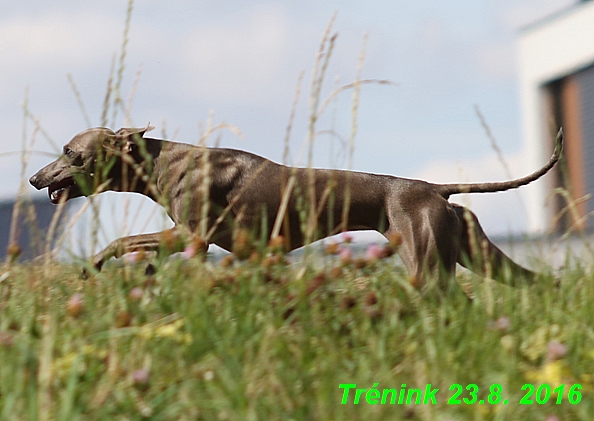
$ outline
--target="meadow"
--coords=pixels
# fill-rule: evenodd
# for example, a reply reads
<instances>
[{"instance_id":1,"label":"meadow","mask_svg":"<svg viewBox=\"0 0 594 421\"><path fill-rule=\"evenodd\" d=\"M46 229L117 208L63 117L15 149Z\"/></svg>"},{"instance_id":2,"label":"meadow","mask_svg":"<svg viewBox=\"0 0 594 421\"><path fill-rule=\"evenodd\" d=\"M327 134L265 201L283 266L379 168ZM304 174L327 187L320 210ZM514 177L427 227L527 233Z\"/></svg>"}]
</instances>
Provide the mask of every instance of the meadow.
<instances>
[{"instance_id":1,"label":"meadow","mask_svg":"<svg viewBox=\"0 0 594 421\"><path fill-rule=\"evenodd\" d=\"M266 239L241 252L218 259L194 256L191 250L168 258L133 254L107 263L102 271L85 280L79 275L88 262L82 258L60 260L49 254L38 262L17 262L18 247L9 248L9 258L0 268L0 420L412 420L590 420L594 411L594 290L591 264L572 263L553 275L553 268L540 268L542 276L533 287L512 288L463 273L448 291L421 295L392 255L398 244L373 246L361 255L351 251L349 244L339 239L290 258ZM334 43L330 24L323 38L312 78L309 134L310 165L317 118L341 91L353 91L352 126L347 148L352 158L360 85L386 81L358 79L333 91L325 101L321 101L322 83ZM109 116L129 109L119 97L132 4L130 0L122 52L110 78L101 125L107 126ZM301 88L299 83L294 102L296 106ZM90 237L101 221L96 218ZM200 137L205 141L216 128ZM286 131L289 138L293 116ZM25 169L28 152L22 155ZM26 111L26 121L35 119Z\"/></svg>"},{"instance_id":2,"label":"meadow","mask_svg":"<svg viewBox=\"0 0 594 421\"><path fill-rule=\"evenodd\" d=\"M180 257L155 262L156 272L145 274L145 262L113 261L101 273L86 281L80 279L80 265L55 264L45 265L22 264L3 267L0 288L0 410L2 420L146 419L165 420L377 420L545 420L556 414L560 420L588 420L594 412L592 393L594 367L593 300L592 277L581 267L564 272L560 289L546 274L536 286L516 289L467 276L459 276L458 282L474 298L471 302L457 284L441 296L422 296L408 284L406 273L394 266L393 258L353 257L330 246L325 253L313 254L291 264L284 256L265 248L243 261L227 257L219 261ZM384 389L418 388L425 392L429 383L435 400L410 398L408 404L381 398ZM377 389L379 394L361 392L355 405L356 388L359 389Z\"/></svg>"}]
</instances>

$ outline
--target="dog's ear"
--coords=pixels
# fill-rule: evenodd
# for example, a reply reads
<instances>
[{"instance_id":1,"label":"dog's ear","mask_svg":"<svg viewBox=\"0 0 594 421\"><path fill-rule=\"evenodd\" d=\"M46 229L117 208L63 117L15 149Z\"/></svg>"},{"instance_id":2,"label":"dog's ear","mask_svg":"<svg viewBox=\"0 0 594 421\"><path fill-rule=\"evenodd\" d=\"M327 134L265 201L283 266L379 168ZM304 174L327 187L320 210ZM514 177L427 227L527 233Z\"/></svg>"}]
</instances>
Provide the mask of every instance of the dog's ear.
<instances>
[{"instance_id":1,"label":"dog's ear","mask_svg":"<svg viewBox=\"0 0 594 421\"><path fill-rule=\"evenodd\" d=\"M146 127L140 128L121 128L115 132L115 136L114 140L116 145L121 148L122 152L130 152L138 139L143 137L145 133L154 129L154 126L150 126L150 122Z\"/></svg>"},{"instance_id":2,"label":"dog's ear","mask_svg":"<svg viewBox=\"0 0 594 421\"><path fill-rule=\"evenodd\" d=\"M128 137L136 135L140 137L142 137L145 133L154 129L155 128L154 126L150 126L150 122L146 127L140 128L121 128L115 132L116 136L124 137Z\"/></svg>"}]
</instances>

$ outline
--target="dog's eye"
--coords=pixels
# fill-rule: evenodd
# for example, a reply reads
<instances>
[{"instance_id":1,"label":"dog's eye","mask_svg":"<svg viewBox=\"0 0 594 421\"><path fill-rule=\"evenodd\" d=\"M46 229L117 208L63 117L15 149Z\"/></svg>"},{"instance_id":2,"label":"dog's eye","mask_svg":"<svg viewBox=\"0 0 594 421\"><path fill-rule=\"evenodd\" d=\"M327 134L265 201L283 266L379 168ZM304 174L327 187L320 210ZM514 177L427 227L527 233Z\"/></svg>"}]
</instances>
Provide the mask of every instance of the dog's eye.
<instances>
[{"instance_id":1,"label":"dog's eye","mask_svg":"<svg viewBox=\"0 0 594 421\"><path fill-rule=\"evenodd\" d=\"M78 154L69 148L65 147L63 151L64 155L74 164L72 165L80 166L83 164L82 159Z\"/></svg>"},{"instance_id":2,"label":"dog's eye","mask_svg":"<svg viewBox=\"0 0 594 421\"><path fill-rule=\"evenodd\" d=\"M78 154L73 151L72 149L68 148L64 148L64 155L71 159L73 159L77 158Z\"/></svg>"}]
</instances>

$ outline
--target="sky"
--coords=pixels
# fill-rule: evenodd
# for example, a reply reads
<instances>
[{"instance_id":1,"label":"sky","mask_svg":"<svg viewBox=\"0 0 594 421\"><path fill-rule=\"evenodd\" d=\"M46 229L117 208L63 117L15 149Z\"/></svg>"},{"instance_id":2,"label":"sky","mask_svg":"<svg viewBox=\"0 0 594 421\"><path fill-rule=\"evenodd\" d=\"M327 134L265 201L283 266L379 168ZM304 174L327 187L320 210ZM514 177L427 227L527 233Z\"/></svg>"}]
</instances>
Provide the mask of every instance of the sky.
<instances>
[{"instance_id":1,"label":"sky","mask_svg":"<svg viewBox=\"0 0 594 421\"><path fill-rule=\"evenodd\" d=\"M74 135L90 126L99 126L111 71L122 68L120 93L125 109L109 109L107 125L111 127L155 125L154 136L195 144L209 125L232 124L241 131L221 130L208 139L208 144L244 149L282 163L288 122L301 73L303 78L290 137L290 164L307 165L307 153L302 153L308 130L312 75L322 36L335 15L330 34L337 34L322 88L322 102L338 87L355 80L363 50L362 78L388 80L394 85L369 84L361 87L352 169L443 182L495 181L508 178L477 115L477 106L516 178L536 169L527 167L522 134L516 47L520 28L575 4L576 0L451 0L447 2L383 0L372 1L340 0L265 1L179 0L172 2L137 0L133 4L125 55L121 55L128 0L32 2L0 0L0 107L3 135L0 141L0 199L15 197L23 180L49 162ZM349 168L348 150L344 145L352 135L352 90L339 93L318 120L313 162L318 167ZM470 206L478 215L485 230L492 236L523 232L526 226L525 198L521 191L453 197L454 201ZM131 222L118 222L120 231L133 232L168 224L149 200L109 192L105 213L116 212L124 200L133 203ZM23 149L31 151L26 168L20 163ZM22 189L27 194L40 194L27 184Z\"/></svg>"}]
</instances>

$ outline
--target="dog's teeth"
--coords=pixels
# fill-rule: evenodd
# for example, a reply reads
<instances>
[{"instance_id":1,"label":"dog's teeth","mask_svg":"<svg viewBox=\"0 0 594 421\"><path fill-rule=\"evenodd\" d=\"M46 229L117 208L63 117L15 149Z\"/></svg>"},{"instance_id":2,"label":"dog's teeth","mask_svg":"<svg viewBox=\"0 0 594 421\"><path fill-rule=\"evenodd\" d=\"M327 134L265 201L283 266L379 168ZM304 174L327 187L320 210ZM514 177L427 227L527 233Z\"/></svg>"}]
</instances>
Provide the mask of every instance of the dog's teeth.
<instances>
[{"instance_id":1,"label":"dog's teeth","mask_svg":"<svg viewBox=\"0 0 594 421\"><path fill-rule=\"evenodd\" d=\"M65 189L61 188L54 191L52 191L51 196L50 195L51 200L56 202L59 201Z\"/></svg>"}]
</instances>

